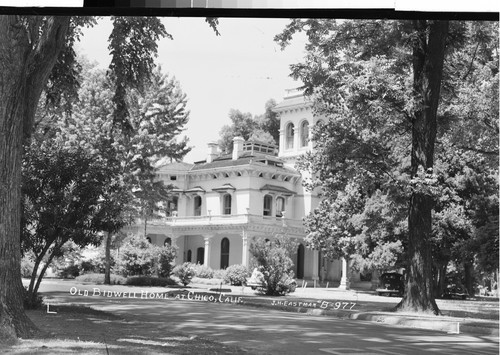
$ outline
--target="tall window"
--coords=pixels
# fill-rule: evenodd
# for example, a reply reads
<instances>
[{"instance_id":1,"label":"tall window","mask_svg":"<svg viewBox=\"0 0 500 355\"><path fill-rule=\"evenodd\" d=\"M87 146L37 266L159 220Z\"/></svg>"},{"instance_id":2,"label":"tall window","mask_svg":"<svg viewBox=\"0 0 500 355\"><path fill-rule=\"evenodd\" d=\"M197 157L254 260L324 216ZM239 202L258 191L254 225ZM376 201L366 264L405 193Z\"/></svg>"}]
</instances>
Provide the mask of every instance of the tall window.
<instances>
[{"instance_id":1,"label":"tall window","mask_svg":"<svg viewBox=\"0 0 500 355\"><path fill-rule=\"evenodd\" d=\"M308 145L309 137L309 125L308 121L303 121L301 125L300 132L300 146L303 147L307 146Z\"/></svg>"},{"instance_id":2,"label":"tall window","mask_svg":"<svg viewBox=\"0 0 500 355\"><path fill-rule=\"evenodd\" d=\"M286 149L291 149L293 148L294 134L294 125L291 123L289 123L286 127Z\"/></svg>"},{"instance_id":3,"label":"tall window","mask_svg":"<svg viewBox=\"0 0 500 355\"><path fill-rule=\"evenodd\" d=\"M271 216L272 210L272 196L270 195L266 195L264 196L263 211L263 215L266 216Z\"/></svg>"},{"instance_id":4,"label":"tall window","mask_svg":"<svg viewBox=\"0 0 500 355\"><path fill-rule=\"evenodd\" d=\"M196 196L194 199L194 216L201 216L201 210L202 200L200 196Z\"/></svg>"},{"instance_id":5,"label":"tall window","mask_svg":"<svg viewBox=\"0 0 500 355\"><path fill-rule=\"evenodd\" d=\"M285 199L282 197L277 197L276 202L276 217L282 217L285 210Z\"/></svg>"},{"instance_id":6,"label":"tall window","mask_svg":"<svg viewBox=\"0 0 500 355\"><path fill-rule=\"evenodd\" d=\"M187 252L187 262L191 262L192 260L192 252L190 248Z\"/></svg>"},{"instance_id":7,"label":"tall window","mask_svg":"<svg viewBox=\"0 0 500 355\"><path fill-rule=\"evenodd\" d=\"M223 269L227 268L229 265L229 250L230 244L228 238L223 238L221 242L221 255L220 268Z\"/></svg>"},{"instance_id":8,"label":"tall window","mask_svg":"<svg viewBox=\"0 0 500 355\"><path fill-rule=\"evenodd\" d=\"M231 213L231 195L229 194L224 194L223 197L223 214L226 215L230 215Z\"/></svg>"},{"instance_id":9,"label":"tall window","mask_svg":"<svg viewBox=\"0 0 500 355\"><path fill-rule=\"evenodd\" d=\"M167 202L167 216L172 216L178 209L178 198L177 196L173 196L172 199Z\"/></svg>"},{"instance_id":10,"label":"tall window","mask_svg":"<svg viewBox=\"0 0 500 355\"><path fill-rule=\"evenodd\" d=\"M299 246L297 250L297 254L296 271L296 276L299 280L304 278L304 262L305 250L303 245L299 243Z\"/></svg>"}]
</instances>

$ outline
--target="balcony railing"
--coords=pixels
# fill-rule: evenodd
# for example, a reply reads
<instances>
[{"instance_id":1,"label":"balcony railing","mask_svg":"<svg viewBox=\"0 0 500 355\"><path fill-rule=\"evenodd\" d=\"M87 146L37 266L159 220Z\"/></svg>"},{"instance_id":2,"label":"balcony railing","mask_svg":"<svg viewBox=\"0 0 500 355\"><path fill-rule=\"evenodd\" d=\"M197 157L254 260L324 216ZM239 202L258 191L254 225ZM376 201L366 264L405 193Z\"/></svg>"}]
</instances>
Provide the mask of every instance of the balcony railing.
<instances>
[{"instance_id":1,"label":"balcony railing","mask_svg":"<svg viewBox=\"0 0 500 355\"><path fill-rule=\"evenodd\" d=\"M288 219L289 218L267 216L248 214L238 214L234 215L218 215L198 216L176 217L167 217L148 221L148 225L154 225L159 226L163 225L170 226L194 226L211 225L258 224L281 226L286 226L299 228L303 227L302 220Z\"/></svg>"}]
</instances>

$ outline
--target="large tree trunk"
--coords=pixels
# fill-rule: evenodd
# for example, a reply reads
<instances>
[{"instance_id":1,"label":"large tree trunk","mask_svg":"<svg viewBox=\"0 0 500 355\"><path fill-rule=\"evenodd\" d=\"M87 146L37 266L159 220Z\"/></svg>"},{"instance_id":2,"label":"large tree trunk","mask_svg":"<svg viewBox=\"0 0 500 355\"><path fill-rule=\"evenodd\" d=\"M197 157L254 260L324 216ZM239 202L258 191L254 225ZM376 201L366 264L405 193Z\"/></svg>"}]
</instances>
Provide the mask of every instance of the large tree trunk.
<instances>
[{"instance_id":1,"label":"large tree trunk","mask_svg":"<svg viewBox=\"0 0 500 355\"><path fill-rule=\"evenodd\" d=\"M112 236L110 232L107 232L105 248L105 271L104 284L109 285L111 284L110 276L111 262L111 244Z\"/></svg>"},{"instance_id":2,"label":"large tree trunk","mask_svg":"<svg viewBox=\"0 0 500 355\"><path fill-rule=\"evenodd\" d=\"M446 40L448 29L448 21L433 21L418 20L414 21L415 35L413 42L413 86L416 105L413 121L412 132L412 154L411 158L412 178L417 177L420 167L420 172L432 173L435 141L437 129L437 110L439 101ZM431 243L432 220L431 215L434 202L432 196L420 189L416 189L413 193L410 200L408 224L409 228L408 259L408 274L406 292L398 308L407 311L440 313L433 294Z\"/></svg>"},{"instance_id":3,"label":"large tree trunk","mask_svg":"<svg viewBox=\"0 0 500 355\"><path fill-rule=\"evenodd\" d=\"M62 48L69 25L69 17L49 18L44 22L38 17L23 18L15 15L10 16L0 15L0 341L12 339L16 337L27 337L33 334L35 327L26 315L23 308L24 291L21 279L20 265L21 257L20 243L21 201L21 171L23 135L29 136L37 104L44 86ZM40 36L38 26L43 24L43 30Z\"/></svg>"}]
</instances>

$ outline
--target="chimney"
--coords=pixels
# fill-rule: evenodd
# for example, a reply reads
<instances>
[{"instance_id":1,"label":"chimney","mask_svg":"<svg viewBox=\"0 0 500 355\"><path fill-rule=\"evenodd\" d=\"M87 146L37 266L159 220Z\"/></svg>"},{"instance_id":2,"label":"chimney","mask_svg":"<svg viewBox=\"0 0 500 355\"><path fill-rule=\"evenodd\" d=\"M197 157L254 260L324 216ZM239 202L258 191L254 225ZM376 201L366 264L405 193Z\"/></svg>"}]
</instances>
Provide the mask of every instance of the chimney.
<instances>
[{"instance_id":1,"label":"chimney","mask_svg":"<svg viewBox=\"0 0 500 355\"><path fill-rule=\"evenodd\" d=\"M244 140L242 137L237 137L233 138L233 147L232 158L233 160L237 160L243 150L243 146Z\"/></svg>"},{"instance_id":2,"label":"chimney","mask_svg":"<svg viewBox=\"0 0 500 355\"><path fill-rule=\"evenodd\" d=\"M207 163L211 163L218 155L218 144L215 142L211 142L209 143L208 144L208 153L206 161Z\"/></svg>"}]
</instances>

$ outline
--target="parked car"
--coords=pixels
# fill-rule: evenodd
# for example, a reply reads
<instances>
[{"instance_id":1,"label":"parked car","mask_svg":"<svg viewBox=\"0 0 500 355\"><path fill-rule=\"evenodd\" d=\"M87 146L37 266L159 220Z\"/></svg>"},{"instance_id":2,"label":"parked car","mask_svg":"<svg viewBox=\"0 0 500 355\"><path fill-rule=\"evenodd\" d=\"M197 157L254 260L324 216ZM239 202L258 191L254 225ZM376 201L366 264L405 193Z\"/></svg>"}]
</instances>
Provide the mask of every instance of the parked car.
<instances>
[{"instance_id":1,"label":"parked car","mask_svg":"<svg viewBox=\"0 0 500 355\"><path fill-rule=\"evenodd\" d=\"M384 273L380 276L378 288L377 287L376 292L380 295L386 295L390 296L392 295L403 296L404 292L404 280L403 275L395 272L391 272L389 273Z\"/></svg>"},{"instance_id":2,"label":"parked car","mask_svg":"<svg viewBox=\"0 0 500 355\"><path fill-rule=\"evenodd\" d=\"M460 299L465 300L469 295L467 291L463 286L455 284L449 284L446 288L444 292L442 293L441 298L448 299Z\"/></svg>"}]
</instances>

